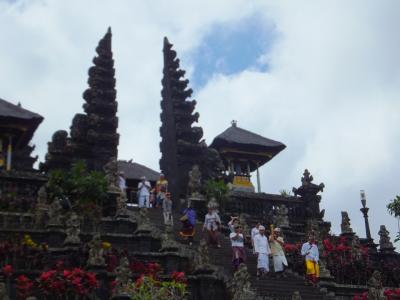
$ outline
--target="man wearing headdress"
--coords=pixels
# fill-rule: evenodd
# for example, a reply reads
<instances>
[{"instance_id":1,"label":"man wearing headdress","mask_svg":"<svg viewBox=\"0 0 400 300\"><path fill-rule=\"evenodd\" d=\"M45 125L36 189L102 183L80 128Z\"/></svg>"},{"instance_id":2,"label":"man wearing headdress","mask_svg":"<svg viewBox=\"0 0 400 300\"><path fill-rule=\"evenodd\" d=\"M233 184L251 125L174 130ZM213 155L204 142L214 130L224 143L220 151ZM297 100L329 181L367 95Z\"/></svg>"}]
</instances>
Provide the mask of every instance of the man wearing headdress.
<instances>
[{"instance_id":1,"label":"man wearing headdress","mask_svg":"<svg viewBox=\"0 0 400 300\"><path fill-rule=\"evenodd\" d=\"M284 268L286 266L288 266L287 260L283 249L284 243L283 237L281 235L281 229L277 227L273 231L269 238L271 251L273 257L274 269L275 273L278 274L283 274Z\"/></svg>"},{"instance_id":2,"label":"man wearing headdress","mask_svg":"<svg viewBox=\"0 0 400 300\"><path fill-rule=\"evenodd\" d=\"M268 239L265 235L265 227L261 225L258 228L259 232L254 238L254 246L255 254L256 254L258 258L257 263L257 277L259 277L269 272L269 256L271 252L269 245Z\"/></svg>"},{"instance_id":3,"label":"man wearing headdress","mask_svg":"<svg viewBox=\"0 0 400 300\"><path fill-rule=\"evenodd\" d=\"M303 244L301 250L301 255L305 257L306 271L306 285L310 284L314 286L317 284L320 273L319 266L318 261L319 263L319 253L317 245L316 245L314 237L310 234L308 241Z\"/></svg>"}]
</instances>

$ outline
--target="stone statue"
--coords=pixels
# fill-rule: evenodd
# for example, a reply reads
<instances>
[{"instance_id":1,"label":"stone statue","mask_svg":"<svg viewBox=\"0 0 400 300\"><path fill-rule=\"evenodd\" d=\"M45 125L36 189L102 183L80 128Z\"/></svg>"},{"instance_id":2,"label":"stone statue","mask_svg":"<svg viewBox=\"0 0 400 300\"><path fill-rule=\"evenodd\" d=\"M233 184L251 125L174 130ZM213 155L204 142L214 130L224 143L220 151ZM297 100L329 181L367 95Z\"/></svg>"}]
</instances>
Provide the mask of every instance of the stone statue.
<instances>
[{"instance_id":1,"label":"stone statue","mask_svg":"<svg viewBox=\"0 0 400 300\"><path fill-rule=\"evenodd\" d=\"M89 256L87 264L90 267L103 267L107 264L105 264L105 260L103 256L104 252L104 250L102 246L102 241L99 233L96 233L93 237L89 244Z\"/></svg>"},{"instance_id":2,"label":"stone statue","mask_svg":"<svg viewBox=\"0 0 400 300\"><path fill-rule=\"evenodd\" d=\"M43 226L45 222L45 218L47 217L49 209L49 207L47 203L47 195L46 188L47 187L43 186L39 189L38 194L38 196L34 212L34 223L36 228L42 227Z\"/></svg>"},{"instance_id":3,"label":"stone statue","mask_svg":"<svg viewBox=\"0 0 400 300\"><path fill-rule=\"evenodd\" d=\"M242 299L251 300L256 300L257 298L256 293L251 289L250 275L245 264L240 264L238 269L239 270L235 272L229 288L232 294L232 300L244 300Z\"/></svg>"},{"instance_id":4,"label":"stone statue","mask_svg":"<svg viewBox=\"0 0 400 300\"><path fill-rule=\"evenodd\" d=\"M118 193L120 192L119 183L119 177L117 159L113 156L110 160L103 168L106 175L106 179L108 183L109 191L112 192Z\"/></svg>"},{"instance_id":5,"label":"stone statue","mask_svg":"<svg viewBox=\"0 0 400 300\"><path fill-rule=\"evenodd\" d=\"M115 295L126 293L127 286L131 281L132 273L129 266L129 261L127 257L123 255L120 260L119 266L115 269L116 277Z\"/></svg>"},{"instance_id":6,"label":"stone statue","mask_svg":"<svg viewBox=\"0 0 400 300\"><path fill-rule=\"evenodd\" d=\"M150 220L148 214L148 209L144 207L139 209L139 221L138 226L136 231L137 233L142 232L150 233L153 229L153 227L150 222Z\"/></svg>"},{"instance_id":7,"label":"stone statue","mask_svg":"<svg viewBox=\"0 0 400 300\"><path fill-rule=\"evenodd\" d=\"M6 284L4 282L0 282L0 300L9 300L9 297L8 296Z\"/></svg>"},{"instance_id":8,"label":"stone statue","mask_svg":"<svg viewBox=\"0 0 400 300\"><path fill-rule=\"evenodd\" d=\"M382 300L386 299L386 298L383 293L384 291L382 286L381 273L378 271L374 271L371 278L367 281L368 288L369 286L367 299L370 300Z\"/></svg>"},{"instance_id":9,"label":"stone statue","mask_svg":"<svg viewBox=\"0 0 400 300\"><path fill-rule=\"evenodd\" d=\"M359 237L356 234L351 240L351 250L353 258L357 261L358 260L362 259L362 254Z\"/></svg>"},{"instance_id":10,"label":"stone statue","mask_svg":"<svg viewBox=\"0 0 400 300\"><path fill-rule=\"evenodd\" d=\"M54 199L50 205L49 207L48 214L49 217L48 226L61 226L62 224L61 218L62 216L62 206L59 199Z\"/></svg>"},{"instance_id":11,"label":"stone statue","mask_svg":"<svg viewBox=\"0 0 400 300\"><path fill-rule=\"evenodd\" d=\"M281 204L275 211L274 222L277 227L286 228L290 227L289 226L288 209L285 204Z\"/></svg>"},{"instance_id":12,"label":"stone statue","mask_svg":"<svg viewBox=\"0 0 400 300\"><path fill-rule=\"evenodd\" d=\"M386 225L381 225L378 234L380 236L379 243L381 252L383 250L394 250L394 248L392 242L391 243L389 233L388 231L385 226Z\"/></svg>"},{"instance_id":13,"label":"stone statue","mask_svg":"<svg viewBox=\"0 0 400 300\"><path fill-rule=\"evenodd\" d=\"M72 212L69 219L66 220L66 233L67 235L64 241L64 245L68 244L72 244L79 245L81 242L79 235L80 233L80 226L81 222L79 217L78 216L75 212Z\"/></svg>"},{"instance_id":14,"label":"stone statue","mask_svg":"<svg viewBox=\"0 0 400 300\"><path fill-rule=\"evenodd\" d=\"M189 192L191 197L195 197L200 195L201 185L201 176L202 176L198 165L194 165L191 171L189 171L189 180L188 184Z\"/></svg>"},{"instance_id":15,"label":"stone statue","mask_svg":"<svg viewBox=\"0 0 400 300\"><path fill-rule=\"evenodd\" d=\"M117 205L116 216L128 216L127 204L127 200L128 200L125 192L123 191L122 190L117 198Z\"/></svg>"},{"instance_id":16,"label":"stone statue","mask_svg":"<svg viewBox=\"0 0 400 300\"><path fill-rule=\"evenodd\" d=\"M353 231L351 227L350 220L350 219L347 212L346 211L342 211L341 213L342 217L341 230L342 234L345 233L353 233Z\"/></svg>"}]
</instances>

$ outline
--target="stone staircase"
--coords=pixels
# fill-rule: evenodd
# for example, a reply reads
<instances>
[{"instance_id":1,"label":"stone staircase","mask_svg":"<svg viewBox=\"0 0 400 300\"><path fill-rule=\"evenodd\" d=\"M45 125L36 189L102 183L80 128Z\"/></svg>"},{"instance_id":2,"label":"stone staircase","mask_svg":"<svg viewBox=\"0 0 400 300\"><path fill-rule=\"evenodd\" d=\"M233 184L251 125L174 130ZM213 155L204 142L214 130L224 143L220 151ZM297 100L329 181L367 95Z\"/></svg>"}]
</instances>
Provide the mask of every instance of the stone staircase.
<instances>
[{"instance_id":1,"label":"stone staircase","mask_svg":"<svg viewBox=\"0 0 400 300\"><path fill-rule=\"evenodd\" d=\"M257 261L250 248L247 252L247 260L246 264L251 277L251 283L253 288L256 289L258 295L264 297L269 300L289 300L295 291L299 292L303 300L319 300L323 299L323 294L316 288L304 285L304 278L293 273L288 270L288 278L274 278L273 276L269 276L259 279L255 276L256 272ZM221 248L209 248L210 259L213 264L222 268L226 274L231 278L233 271L231 260L232 256L230 240L227 235L221 234L220 237ZM164 226L163 222L162 209L149 209L149 216L154 225L163 231ZM202 232L202 224L197 224L196 229L196 234L193 245L194 250L198 245L200 239L206 234ZM176 234L177 241L180 241L179 232L181 225L179 219L181 215L174 213L174 231ZM180 242L186 243L184 240Z\"/></svg>"}]
</instances>

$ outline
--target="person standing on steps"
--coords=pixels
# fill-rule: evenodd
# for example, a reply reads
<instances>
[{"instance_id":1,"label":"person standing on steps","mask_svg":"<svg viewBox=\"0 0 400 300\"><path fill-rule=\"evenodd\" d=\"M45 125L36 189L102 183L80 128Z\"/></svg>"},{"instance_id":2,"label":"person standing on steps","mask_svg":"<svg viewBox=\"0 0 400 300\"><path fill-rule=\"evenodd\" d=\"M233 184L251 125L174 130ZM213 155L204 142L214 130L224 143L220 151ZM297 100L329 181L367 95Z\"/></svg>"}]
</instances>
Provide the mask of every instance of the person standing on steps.
<instances>
[{"instance_id":1,"label":"person standing on steps","mask_svg":"<svg viewBox=\"0 0 400 300\"><path fill-rule=\"evenodd\" d=\"M209 207L208 212L205 216L203 227L203 233L206 229L207 230L208 236L208 244L210 245L214 245L218 248L222 247L221 246L219 242L219 236L218 232L221 222L220 218L217 212L213 209Z\"/></svg>"},{"instance_id":2,"label":"person standing on steps","mask_svg":"<svg viewBox=\"0 0 400 300\"><path fill-rule=\"evenodd\" d=\"M261 225L257 228L259 229L259 234L257 234L254 238L254 247L255 253L258 259L257 260L257 277L260 277L265 274L269 272L269 256L271 252L269 245L268 239L265 235L265 227Z\"/></svg>"},{"instance_id":3,"label":"person standing on steps","mask_svg":"<svg viewBox=\"0 0 400 300\"><path fill-rule=\"evenodd\" d=\"M251 242L253 249L253 253L255 253L254 240L255 236L259 234L259 226L262 225L258 221L254 228L252 228L251 233Z\"/></svg>"},{"instance_id":4,"label":"person standing on steps","mask_svg":"<svg viewBox=\"0 0 400 300\"><path fill-rule=\"evenodd\" d=\"M318 248L312 235L310 235L308 241L303 244L301 250L301 255L305 257L306 271L306 279L305 284L307 285L312 284L310 285L316 286L316 285L318 281L320 271L318 261L319 263L319 253Z\"/></svg>"},{"instance_id":5,"label":"person standing on steps","mask_svg":"<svg viewBox=\"0 0 400 300\"><path fill-rule=\"evenodd\" d=\"M184 239L189 241L189 245L192 245L195 233L196 217L196 213L194 209L191 206L190 202L189 202L188 206L183 212L183 216L179 219L182 223L182 228L179 234Z\"/></svg>"},{"instance_id":6,"label":"person standing on steps","mask_svg":"<svg viewBox=\"0 0 400 300\"><path fill-rule=\"evenodd\" d=\"M234 233L235 231L235 226L239 225L240 223L239 217L230 216L231 220L228 222L228 226L230 230L230 233Z\"/></svg>"},{"instance_id":7,"label":"person standing on steps","mask_svg":"<svg viewBox=\"0 0 400 300\"><path fill-rule=\"evenodd\" d=\"M271 251L273 257L274 269L275 273L278 277L282 276L285 277L284 270L285 265L287 268L288 264L283 248L284 244L284 240L282 236L281 235L281 229L279 228L275 228L269 238Z\"/></svg>"},{"instance_id":8,"label":"person standing on steps","mask_svg":"<svg viewBox=\"0 0 400 300\"><path fill-rule=\"evenodd\" d=\"M173 226L172 206L172 203L171 194L168 192L167 191L166 196L162 203L163 212L164 220L164 224L166 225Z\"/></svg>"},{"instance_id":9,"label":"person standing on steps","mask_svg":"<svg viewBox=\"0 0 400 300\"><path fill-rule=\"evenodd\" d=\"M164 174L162 173L161 172L159 179L156 183L155 191L156 195L156 207L162 207L162 203L165 198L165 195L168 191L168 182L165 178Z\"/></svg>"},{"instance_id":10,"label":"person standing on steps","mask_svg":"<svg viewBox=\"0 0 400 300\"><path fill-rule=\"evenodd\" d=\"M147 181L145 176L141 177L141 182L139 182L138 187L138 202L139 208L143 208L144 207L149 208L150 206L150 195L151 185L149 181Z\"/></svg>"},{"instance_id":11,"label":"person standing on steps","mask_svg":"<svg viewBox=\"0 0 400 300\"><path fill-rule=\"evenodd\" d=\"M235 273L238 269L240 264L245 262L246 258L246 254L244 246L244 237L242 231L242 227L239 225L235 225L234 230L236 231L232 233L230 233L230 237L232 248L232 260L233 266Z\"/></svg>"}]
</instances>

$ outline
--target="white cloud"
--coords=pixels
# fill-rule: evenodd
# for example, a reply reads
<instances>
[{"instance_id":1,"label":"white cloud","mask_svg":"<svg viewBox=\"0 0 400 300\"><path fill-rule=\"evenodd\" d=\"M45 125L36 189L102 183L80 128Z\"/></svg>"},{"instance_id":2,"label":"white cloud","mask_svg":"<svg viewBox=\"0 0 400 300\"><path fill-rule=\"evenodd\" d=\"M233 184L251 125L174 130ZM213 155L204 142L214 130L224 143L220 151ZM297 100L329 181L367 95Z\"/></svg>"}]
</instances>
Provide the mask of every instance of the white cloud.
<instances>
[{"instance_id":1,"label":"white cloud","mask_svg":"<svg viewBox=\"0 0 400 300\"><path fill-rule=\"evenodd\" d=\"M338 1L332 2L308 1L253 1L160 1L156 2L130 1L27 1L0 2L0 84L0 97L8 100L21 101L24 107L44 115L46 119L35 135L34 142L42 160L52 133L58 129L68 129L74 114L82 111L82 93L87 87L87 73L98 42L110 24L113 30L113 45L116 68L121 140L119 150L121 158L131 158L158 170L159 109L162 69L162 38L166 34L174 44L179 56L184 58L201 44L203 38L216 23L237 22L254 14L264 14L267 24L274 23L279 36L271 50L260 57L260 63L267 62L270 68L267 74L250 69L230 76L215 74L202 90L197 91L198 109L208 143L227 127L232 119L239 120L239 126L285 143L289 147L261 170L263 188L270 193L298 185L304 168L309 168L317 182L323 181L326 185L322 206L327 208L327 219L332 220L336 233L339 226L340 210L348 209L355 228L363 235L358 195L359 189L366 189L372 216L371 222L372 232L377 233L379 223L387 223L392 233L396 230L395 219L387 216L384 206L399 190L397 184L400 172L396 159L400 154L398 125L400 106L398 99L400 83L400 38L396 31L400 24L397 15L399 4L395 1ZM183 59L183 68L192 71L194 63Z\"/></svg>"}]
</instances>

